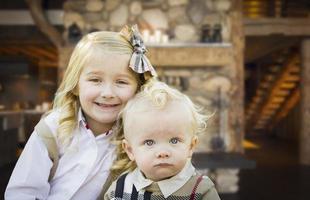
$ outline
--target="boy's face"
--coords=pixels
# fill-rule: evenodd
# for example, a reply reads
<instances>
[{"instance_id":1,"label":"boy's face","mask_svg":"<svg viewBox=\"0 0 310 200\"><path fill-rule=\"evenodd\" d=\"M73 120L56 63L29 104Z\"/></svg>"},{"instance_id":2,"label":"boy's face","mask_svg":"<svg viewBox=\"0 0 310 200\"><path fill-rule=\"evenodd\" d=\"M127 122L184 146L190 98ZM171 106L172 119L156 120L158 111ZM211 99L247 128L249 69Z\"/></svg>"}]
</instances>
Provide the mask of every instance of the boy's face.
<instances>
[{"instance_id":1,"label":"boy's face","mask_svg":"<svg viewBox=\"0 0 310 200\"><path fill-rule=\"evenodd\" d=\"M185 165L189 157L191 157L195 145L197 140L190 131L190 124L188 112L178 105L176 105L181 103L175 102L177 103L170 104L162 110L158 110L149 108L149 111L141 112L137 111L132 119L127 120L129 124L125 129L125 134L126 140L123 141L123 146L127 153L130 159L135 161L138 167L149 180L157 181L169 178L175 175L181 171Z\"/></svg>"},{"instance_id":2,"label":"boy's face","mask_svg":"<svg viewBox=\"0 0 310 200\"><path fill-rule=\"evenodd\" d=\"M120 111L131 97L133 97L137 89L137 80L134 74L130 70L128 66L130 58L130 55L108 54L102 53L101 49L94 50L93 55L85 65L81 73L78 84L78 91L77 91L82 109L86 118L88 125L95 134L100 134L110 129L115 121Z\"/></svg>"}]
</instances>

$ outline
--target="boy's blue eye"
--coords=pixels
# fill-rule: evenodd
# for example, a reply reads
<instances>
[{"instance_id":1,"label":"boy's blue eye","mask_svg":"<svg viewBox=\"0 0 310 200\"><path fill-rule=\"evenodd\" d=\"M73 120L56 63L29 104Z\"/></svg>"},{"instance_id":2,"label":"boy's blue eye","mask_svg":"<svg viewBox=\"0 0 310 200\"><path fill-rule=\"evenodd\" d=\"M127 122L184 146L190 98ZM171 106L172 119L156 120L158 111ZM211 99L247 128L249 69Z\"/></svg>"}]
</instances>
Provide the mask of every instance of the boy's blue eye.
<instances>
[{"instance_id":1,"label":"boy's blue eye","mask_svg":"<svg viewBox=\"0 0 310 200\"><path fill-rule=\"evenodd\" d=\"M152 140L145 140L144 143L144 145L151 146L156 143Z\"/></svg>"},{"instance_id":2,"label":"boy's blue eye","mask_svg":"<svg viewBox=\"0 0 310 200\"><path fill-rule=\"evenodd\" d=\"M170 143L175 144L176 144L180 141L179 140L178 138L172 138L170 141Z\"/></svg>"}]
</instances>

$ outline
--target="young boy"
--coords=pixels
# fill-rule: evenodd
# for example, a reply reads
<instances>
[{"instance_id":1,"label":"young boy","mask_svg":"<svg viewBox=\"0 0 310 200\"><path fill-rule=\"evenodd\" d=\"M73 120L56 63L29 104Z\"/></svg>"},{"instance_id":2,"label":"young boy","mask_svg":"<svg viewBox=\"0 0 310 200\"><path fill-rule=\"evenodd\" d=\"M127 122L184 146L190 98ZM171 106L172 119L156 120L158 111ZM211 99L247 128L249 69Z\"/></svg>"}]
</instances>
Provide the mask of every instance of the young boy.
<instances>
[{"instance_id":1,"label":"young boy","mask_svg":"<svg viewBox=\"0 0 310 200\"><path fill-rule=\"evenodd\" d=\"M205 128L205 116L199 113L200 112L197 108L187 96L161 82L154 82L147 85L132 99L128 103L120 115L122 122L124 137L120 143L130 159L130 163L123 161L115 164L120 168L133 169L119 177L110 187L105 195L104 199L153 199L177 199L188 200L201 199L216 200L220 199L212 181L206 176L199 175L191 163L191 157L197 142L197 133Z\"/></svg>"}]
</instances>

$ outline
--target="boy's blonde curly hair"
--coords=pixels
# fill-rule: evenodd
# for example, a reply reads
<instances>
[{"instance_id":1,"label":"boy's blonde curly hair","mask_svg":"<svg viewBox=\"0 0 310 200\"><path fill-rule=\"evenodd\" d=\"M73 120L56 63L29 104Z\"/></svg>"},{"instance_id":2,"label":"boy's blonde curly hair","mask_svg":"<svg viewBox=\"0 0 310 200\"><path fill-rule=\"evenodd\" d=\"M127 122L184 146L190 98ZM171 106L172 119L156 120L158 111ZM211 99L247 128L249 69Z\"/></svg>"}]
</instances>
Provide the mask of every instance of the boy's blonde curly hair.
<instances>
[{"instance_id":1,"label":"boy's blonde curly hair","mask_svg":"<svg viewBox=\"0 0 310 200\"><path fill-rule=\"evenodd\" d=\"M118 176L125 171L131 171L136 168L135 162L130 160L122 146L122 142L125 137L126 133L127 122L129 118L133 117L136 113L135 111L144 103L150 103L153 108L159 109L163 109L167 106L169 102L176 101L182 103L185 109L189 110L190 116L190 124L191 130L193 134L197 134L203 132L206 127L206 122L209 116L202 114L202 108L196 105L192 102L188 96L162 82L152 79L142 86L141 91L135 95L135 97L128 101L126 105L120 113L118 119L117 125L115 126L114 133L116 135L113 141L117 146L117 158L112 167L111 171L114 176Z\"/></svg>"}]
</instances>

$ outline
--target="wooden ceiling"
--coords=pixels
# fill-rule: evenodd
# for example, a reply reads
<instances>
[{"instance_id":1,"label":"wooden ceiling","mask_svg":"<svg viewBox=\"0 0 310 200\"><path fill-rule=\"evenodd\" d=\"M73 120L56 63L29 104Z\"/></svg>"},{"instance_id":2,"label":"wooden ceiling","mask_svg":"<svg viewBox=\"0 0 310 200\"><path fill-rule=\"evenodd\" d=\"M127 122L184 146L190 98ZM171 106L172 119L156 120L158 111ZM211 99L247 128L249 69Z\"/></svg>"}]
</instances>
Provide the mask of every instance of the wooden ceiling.
<instances>
[{"instance_id":1,"label":"wooden ceiling","mask_svg":"<svg viewBox=\"0 0 310 200\"><path fill-rule=\"evenodd\" d=\"M14 26L4 25L0 25L0 57L8 57L12 59L17 58L15 59L22 58L40 67L58 67L58 54L57 49L41 31L35 26L31 25ZM24 10L28 9L26 1L14 0L0 0L0 9L5 10ZM42 0L42 7L45 9L62 9L63 0L55 0L51 1L47 0ZM62 30L62 27L55 27L59 30Z\"/></svg>"},{"instance_id":2,"label":"wooden ceiling","mask_svg":"<svg viewBox=\"0 0 310 200\"><path fill-rule=\"evenodd\" d=\"M38 66L39 67L58 67L58 54L56 48L51 46L44 46L36 44L26 44L22 45L12 44L8 44L4 45L0 45L0 53L1 57L19 58L20 57L25 58L30 62Z\"/></svg>"},{"instance_id":3,"label":"wooden ceiling","mask_svg":"<svg viewBox=\"0 0 310 200\"><path fill-rule=\"evenodd\" d=\"M12 59L17 59L22 58L40 67L58 67L58 54L57 49L49 40L43 33L41 33L37 27L28 25L20 26L9 26L0 26L0 57L8 57ZM56 27L61 31L63 29L60 27Z\"/></svg>"}]
</instances>

